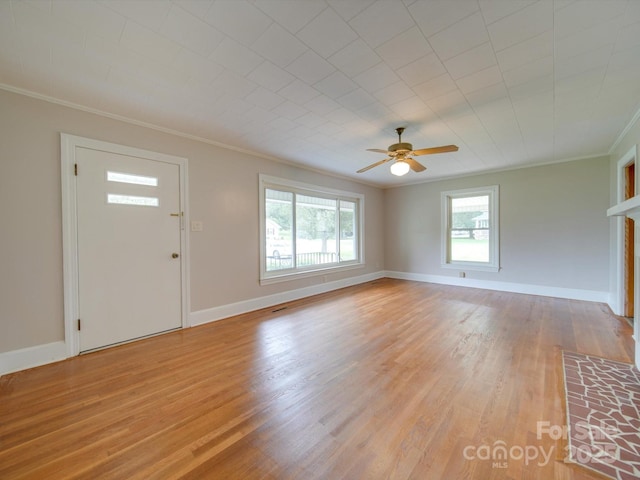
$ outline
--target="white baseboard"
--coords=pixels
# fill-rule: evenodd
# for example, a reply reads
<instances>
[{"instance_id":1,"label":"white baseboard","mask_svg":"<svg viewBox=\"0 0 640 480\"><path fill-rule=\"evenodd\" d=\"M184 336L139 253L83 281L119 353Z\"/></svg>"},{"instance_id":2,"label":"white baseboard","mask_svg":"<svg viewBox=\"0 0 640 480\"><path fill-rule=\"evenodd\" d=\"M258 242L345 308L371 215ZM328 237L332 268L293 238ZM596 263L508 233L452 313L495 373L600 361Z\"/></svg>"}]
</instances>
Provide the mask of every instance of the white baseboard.
<instances>
[{"instance_id":1,"label":"white baseboard","mask_svg":"<svg viewBox=\"0 0 640 480\"><path fill-rule=\"evenodd\" d=\"M27 369L66 359L68 354L65 342L60 341L47 344L35 346L7 352L0 353L0 375Z\"/></svg>"},{"instance_id":2,"label":"white baseboard","mask_svg":"<svg viewBox=\"0 0 640 480\"><path fill-rule=\"evenodd\" d=\"M280 293L256 298L243 301L202 310L191 313L189 318L191 326L196 326L272 306L347 287L379 279L385 277L383 271L373 273L320 284Z\"/></svg>"},{"instance_id":3,"label":"white baseboard","mask_svg":"<svg viewBox=\"0 0 640 480\"><path fill-rule=\"evenodd\" d=\"M431 283L484 289L543 296L580 300L602 303L608 303L610 300L609 292L536 285L494 281L436 275L389 271L385 271L384 276L391 278L417 281Z\"/></svg>"},{"instance_id":4,"label":"white baseboard","mask_svg":"<svg viewBox=\"0 0 640 480\"><path fill-rule=\"evenodd\" d=\"M386 277L391 278L502 291L606 303L610 301L609 292L595 291L482 280L444 276L391 271L377 272L325 283L211 308L190 313L189 318L191 326L196 326L252 311L351 286ZM61 341L12 351L0 353L0 375L30 368L66 359L68 355L66 343Z\"/></svg>"}]
</instances>

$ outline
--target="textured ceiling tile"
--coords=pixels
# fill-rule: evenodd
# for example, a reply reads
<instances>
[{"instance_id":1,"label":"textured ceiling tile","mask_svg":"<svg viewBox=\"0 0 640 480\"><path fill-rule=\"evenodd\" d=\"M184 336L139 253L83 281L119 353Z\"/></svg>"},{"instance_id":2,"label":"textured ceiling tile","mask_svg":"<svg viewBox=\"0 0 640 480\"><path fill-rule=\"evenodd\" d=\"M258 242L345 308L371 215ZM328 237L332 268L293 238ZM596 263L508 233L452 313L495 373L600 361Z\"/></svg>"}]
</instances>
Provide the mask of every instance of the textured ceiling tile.
<instances>
[{"instance_id":1,"label":"textured ceiling tile","mask_svg":"<svg viewBox=\"0 0 640 480\"><path fill-rule=\"evenodd\" d=\"M204 18L210 7L211 2L200 0L172 0L174 4L178 6L188 12L200 18Z\"/></svg>"},{"instance_id":2,"label":"textured ceiling tile","mask_svg":"<svg viewBox=\"0 0 640 480\"><path fill-rule=\"evenodd\" d=\"M260 36L252 46L252 49L263 57L280 67L284 68L306 51L307 47L294 36L290 33L280 26L274 23Z\"/></svg>"},{"instance_id":3,"label":"textured ceiling tile","mask_svg":"<svg viewBox=\"0 0 640 480\"><path fill-rule=\"evenodd\" d=\"M250 94L246 97L246 101L256 106L263 108L267 110L271 110L285 101L285 100L282 96L278 95L263 87L258 87Z\"/></svg>"},{"instance_id":4,"label":"textured ceiling tile","mask_svg":"<svg viewBox=\"0 0 640 480\"><path fill-rule=\"evenodd\" d=\"M377 0L327 0L327 3L347 22L367 8Z\"/></svg>"},{"instance_id":5,"label":"textured ceiling tile","mask_svg":"<svg viewBox=\"0 0 640 480\"><path fill-rule=\"evenodd\" d=\"M571 57L562 61L556 61L555 70L556 79L561 79L565 77L574 75L594 69L605 67L609 64L610 59L613 48L613 45L608 45L599 49Z\"/></svg>"},{"instance_id":6,"label":"textured ceiling tile","mask_svg":"<svg viewBox=\"0 0 640 480\"><path fill-rule=\"evenodd\" d=\"M443 74L446 73L446 69L435 53L431 53L397 70L396 74L410 86L414 86Z\"/></svg>"},{"instance_id":7,"label":"textured ceiling tile","mask_svg":"<svg viewBox=\"0 0 640 480\"><path fill-rule=\"evenodd\" d=\"M340 108L340 104L334 100L324 95L320 95L305 103L304 106L311 111L319 115L325 115L339 108Z\"/></svg>"},{"instance_id":8,"label":"textured ceiling tile","mask_svg":"<svg viewBox=\"0 0 640 480\"><path fill-rule=\"evenodd\" d=\"M471 108L466 99L459 91L454 90L431 99L426 102L429 108L442 119L445 120L450 117L457 117L463 115L470 115L472 112Z\"/></svg>"},{"instance_id":9,"label":"textured ceiling tile","mask_svg":"<svg viewBox=\"0 0 640 480\"><path fill-rule=\"evenodd\" d=\"M358 39L328 58L329 62L346 75L353 77L378 64L381 60L380 56L363 41Z\"/></svg>"},{"instance_id":10,"label":"textured ceiling tile","mask_svg":"<svg viewBox=\"0 0 640 480\"><path fill-rule=\"evenodd\" d=\"M503 18L488 26L488 30L493 45L496 51L499 51L524 41L537 36L546 31L554 24L553 10L553 6L552 2L544 1L540 1L515 13Z\"/></svg>"},{"instance_id":11,"label":"textured ceiling tile","mask_svg":"<svg viewBox=\"0 0 640 480\"><path fill-rule=\"evenodd\" d=\"M213 2L204 19L208 23L243 45L248 46L253 44L267 29L273 21L272 19L246 0L218 0Z\"/></svg>"},{"instance_id":12,"label":"textured ceiling tile","mask_svg":"<svg viewBox=\"0 0 640 480\"><path fill-rule=\"evenodd\" d=\"M497 65L492 66L456 80L457 85L462 93L467 94L477 90L483 89L492 85L503 82L502 73Z\"/></svg>"},{"instance_id":13,"label":"textured ceiling tile","mask_svg":"<svg viewBox=\"0 0 640 480\"><path fill-rule=\"evenodd\" d=\"M537 0L479 0L480 7L483 16L487 24L490 24L502 18L518 11L532 4Z\"/></svg>"},{"instance_id":14,"label":"textured ceiling tile","mask_svg":"<svg viewBox=\"0 0 640 480\"><path fill-rule=\"evenodd\" d=\"M276 92L292 82L296 77L279 67L268 61L264 61L247 76L248 79L264 87Z\"/></svg>"},{"instance_id":15,"label":"textured ceiling tile","mask_svg":"<svg viewBox=\"0 0 640 480\"><path fill-rule=\"evenodd\" d=\"M432 48L417 27L413 27L378 47L376 51L391 68L397 69L413 62L432 52Z\"/></svg>"},{"instance_id":16,"label":"textured ceiling tile","mask_svg":"<svg viewBox=\"0 0 640 480\"><path fill-rule=\"evenodd\" d=\"M55 38L68 43L82 45L85 37L84 29L79 29L72 23L68 21L63 17L51 15L45 11L30 4L25 2L12 2L11 5L16 27L21 30L27 32L31 35L43 38Z\"/></svg>"},{"instance_id":17,"label":"textured ceiling tile","mask_svg":"<svg viewBox=\"0 0 640 480\"><path fill-rule=\"evenodd\" d=\"M308 50L289 65L286 68L287 71L296 76L303 81L311 85L325 78L335 71L334 67L314 52L310 50Z\"/></svg>"},{"instance_id":18,"label":"textured ceiling tile","mask_svg":"<svg viewBox=\"0 0 640 480\"><path fill-rule=\"evenodd\" d=\"M214 50L224 40L224 35L208 24L195 16L174 5L168 13L160 28L160 32L177 43L204 57L208 57Z\"/></svg>"},{"instance_id":19,"label":"textured ceiling tile","mask_svg":"<svg viewBox=\"0 0 640 480\"><path fill-rule=\"evenodd\" d=\"M541 34L502 50L495 53L499 64L502 70L509 70L526 64L531 61L548 56L552 56L554 52L553 35L553 30L547 30Z\"/></svg>"},{"instance_id":20,"label":"textured ceiling tile","mask_svg":"<svg viewBox=\"0 0 640 480\"><path fill-rule=\"evenodd\" d=\"M286 100L271 111L277 115L281 117L288 118L289 120L293 120L306 114L309 112L307 109L295 103Z\"/></svg>"},{"instance_id":21,"label":"textured ceiling tile","mask_svg":"<svg viewBox=\"0 0 640 480\"><path fill-rule=\"evenodd\" d=\"M213 61L221 65L239 75L243 76L247 75L263 62L263 58L250 49L239 44L233 39L226 37L216 49L212 53L209 58Z\"/></svg>"},{"instance_id":22,"label":"textured ceiling tile","mask_svg":"<svg viewBox=\"0 0 640 480\"><path fill-rule=\"evenodd\" d=\"M174 58L181 48L178 44L168 39L145 27L139 25L133 22L128 22L125 27L120 40L121 45L140 54L162 62L170 63L173 58Z\"/></svg>"},{"instance_id":23,"label":"textured ceiling tile","mask_svg":"<svg viewBox=\"0 0 640 480\"><path fill-rule=\"evenodd\" d=\"M353 111L358 110L367 106L372 103L376 102L376 99L362 88L358 88L338 98L337 101L339 104Z\"/></svg>"},{"instance_id":24,"label":"textured ceiling tile","mask_svg":"<svg viewBox=\"0 0 640 480\"><path fill-rule=\"evenodd\" d=\"M413 26L414 22L404 6L395 2L390 2L387 0L379 0L348 22L366 43L375 48Z\"/></svg>"},{"instance_id":25,"label":"textured ceiling tile","mask_svg":"<svg viewBox=\"0 0 640 480\"><path fill-rule=\"evenodd\" d=\"M143 26L153 30L159 29L169 10L171 5L170 0L158 0L151 3L145 0L103 0L99 2L106 7L113 10Z\"/></svg>"},{"instance_id":26,"label":"textured ceiling tile","mask_svg":"<svg viewBox=\"0 0 640 480\"><path fill-rule=\"evenodd\" d=\"M445 29L471 15L478 11L478 3L470 1L431 0L433 1L418 1L410 5L408 9L425 36L429 37Z\"/></svg>"},{"instance_id":27,"label":"textured ceiling tile","mask_svg":"<svg viewBox=\"0 0 640 480\"><path fill-rule=\"evenodd\" d=\"M118 41L122 33L126 22L126 18L120 14L96 2L80 2L76 0L57 0L51 4L53 14L59 16L63 17L67 20L88 33L101 36L112 41ZM9 2L1 2L9 5Z\"/></svg>"},{"instance_id":28,"label":"textured ceiling tile","mask_svg":"<svg viewBox=\"0 0 640 480\"><path fill-rule=\"evenodd\" d=\"M415 95L412 89L403 82L402 81L398 81L379 90L373 94L377 99L386 105L392 105Z\"/></svg>"},{"instance_id":29,"label":"textured ceiling tile","mask_svg":"<svg viewBox=\"0 0 640 480\"><path fill-rule=\"evenodd\" d=\"M457 89L457 85L448 73L444 74L416 86L413 89L420 98L427 101L434 98Z\"/></svg>"},{"instance_id":30,"label":"textured ceiling tile","mask_svg":"<svg viewBox=\"0 0 640 480\"><path fill-rule=\"evenodd\" d=\"M440 58L445 61L462 53L490 41L481 13L475 13L432 36L428 37L429 42Z\"/></svg>"},{"instance_id":31,"label":"textured ceiling tile","mask_svg":"<svg viewBox=\"0 0 640 480\"><path fill-rule=\"evenodd\" d=\"M395 72L384 63L380 63L357 76L354 79L361 87L371 93L375 92L393 83L397 82L399 78Z\"/></svg>"},{"instance_id":32,"label":"textured ceiling tile","mask_svg":"<svg viewBox=\"0 0 640 480\"><path fill-rule=\"evenodd\" d=\"M444 62L445 67L449 73L454 79L458 79L485 69L498 63L497 62L494 52L491 46L490 41L471 50L465 52Z\"/></svg>"},{"instance_id":33,"label":"textured ceiling tile","mask_svg":"<svg viewBox=\"0 0 640 480\"><path fill-rule=\"evenodd\" d=\"M550 56L548 57L542 58L516 68L503 72L504 82L509 87L515 86L524 83L529 82L537 78L550 76L554 74L554 58Z\"/></svg>"},{"instance_id":34,"label":"textured ceiling tile","mask_svg":"<svg viewBox=\"0 0 640 480\"><path fill-rule=\"evenodd\" d=\"M636 22L628 25L622 28L618 34L616 43L615 48L616 51L624 50L632 47L640 46L640 22Z\"/></svg>"},{"instance_id":35,"label":"textured ceiling tile","mask_svg":"<svg viewBox=\"0 0 640 480\"><path fill-rule=\"evenodd\" d=\"M627 0L609 0L605 1L591 0L582 1L570 4L563 8L556 10L554 17L554 23L557 39L574 34L580 31L597 25L624 14L628 3Z\"/></svg>"},{"instance_id":36,"label":"textured ceiling tile","mask_svg":"<svg viewBox=\"0 0 640 480\"><path fill-rule=\"evenodd\" d=\"M622 17L618 17L614 19L580 31L572 35L556 40L555 57L557 61L562 61L571 57L589 52L602 47L615 44L620 28Z\"/></svg>"},{"instance_id":37,"label":"textured ceiling tile","mask_svg":"<svg viewBox=\"0 0 640 480\"><path fill-rule=\"evenodd\" d=\"M296 33L320 13L328 7L323 1L307 1L297 2L295 8L292 8L291 0L269 0L255 2L255 6L271 17L275 21L292 33Z\"/></svg>"},{"instance_id":38,"label":"textured ceiling tile","mask_svg":"<svg viewBox=\"0 0 640 480\"><path fill-rule=\"evenodd\" d=\"M278 91L278 94L286 99L298 104L304 104L316 97L320 95L320 91L297 79Z\"/></svg>"},{"instance_id":39,"label":"textured ceiling tile","mask_svg":"<svg viewBox=\"0 0 640 480\"><path fill-rule=\"evenodd\" d=\"M509 93L513 101L515 102L538 95L552 92L554 87L553 76L547 76L525 83L508 88Z\"/></svg>"},{"instance_id":40,"label":"textured ceiling tile","mask_svg":"<svg viewBox=\"0 0 640 480\"><path fill-rule=\"evenodd\" d=\"M480 108L485 105L491 103L502 100L510 101L509 94L505 85L504 82L500 82L481 89L476 90L465 94L466 99L473 108Z\"/></svg>"},{"instance_id":41,"label":"textured ceiling tile","mask_svg":"<svg viewBox=\"0 0 640 480\"><path fill-rule=\"evenodd\" d=\"M296 34L298 38L311 48L323 58L327 58L348 45L358 38L356 34L348 24L331 9L326 9L305 26Z\"/></svg>"},{"instance_id":42,"label":"textured ceiling tile","mask_svg":"<svg viewBox=\"0 0 640 480\"><path fill-rule=\"evenodd\" d=\"M341 72L335 72L314 85L317 90L332 98L338 98L358 88L358 85Z\"/></svg>"},{"instance_id":43,"label":"textured ceiling tile","mask_svg":"<svg viewBox=\"0 0 640 480\"><path fill-rule=\"evenodd\" d=\"M171 65L176 68L185 71L189 76L197 78L202 82L210 82L223 72L223 67L207 59L204 59L200 56L186 49L181 49L173 60Z\"/></svg>"}]
</instances>

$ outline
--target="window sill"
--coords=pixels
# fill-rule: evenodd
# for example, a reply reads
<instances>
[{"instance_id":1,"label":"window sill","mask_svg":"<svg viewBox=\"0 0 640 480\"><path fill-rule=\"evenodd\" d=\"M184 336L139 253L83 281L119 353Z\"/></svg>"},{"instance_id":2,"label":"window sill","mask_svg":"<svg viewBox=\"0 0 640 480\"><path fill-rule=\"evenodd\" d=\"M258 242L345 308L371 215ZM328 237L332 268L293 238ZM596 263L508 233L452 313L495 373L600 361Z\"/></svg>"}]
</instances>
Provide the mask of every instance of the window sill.
<instances>
[{"instance_id":1,"label":"window sill","mask_svg":"<svg viewBox=\"0 0 640 480\"><path fill-rule=\"evenodd\" d=\"M449 269L462 270L472 271L495 272L493 273L499 272L500 268L499 266L487 264L483 264L472 262L457 262L455 263L445 263L441 264L441 268Z\"/></svg>"},{"instance_id":2,"label":"window sill","mask_svg":"<svg viewBox=\"0 0 640 480\"><path fill-rule=\"evenodd\" d=\"M364 263L355 262L337 266L335 265L324 267L292 272L288 272L279 274L275 273L267 276L261 276L260 281L260 285L266 285L283 282L329 274L344 271L362 268L366 267Z\"/></svg>"}]
</instances>

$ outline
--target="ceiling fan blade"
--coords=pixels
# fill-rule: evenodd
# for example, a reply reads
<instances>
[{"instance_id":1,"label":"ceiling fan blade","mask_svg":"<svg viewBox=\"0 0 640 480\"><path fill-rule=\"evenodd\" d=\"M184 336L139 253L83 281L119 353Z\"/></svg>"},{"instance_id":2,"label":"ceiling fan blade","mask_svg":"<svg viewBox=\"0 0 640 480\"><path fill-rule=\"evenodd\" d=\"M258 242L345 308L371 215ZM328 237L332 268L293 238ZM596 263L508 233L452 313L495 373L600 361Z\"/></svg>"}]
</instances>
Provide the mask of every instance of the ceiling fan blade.
<instances>
[{"instance_id":1,"label":"ceiling fan blade","mask_svg":"<svg viewBox=\"0 0 640 480\"><path fill-rule=\"evenodd\" d=\"M459 148L455 145L448 145L444 146L422 149L412 151L412 155L421 156L419 155L435 154L458 151Z\"/></svg>"},{"instance_id":2,"label":"ceiling fan blade","mask_svg":"<svg viewBox=\"0 0 640 480\"><path fill-rule=\"evenodd\" d=\"M372 164L357 171L357 173L362 173L368 170L392 160L392 158L390 157Z\"/></svg>"},{"instance_id":3,"label":"ceiling fan blade","mask_svg":"<svg viewBox=\"0 0 640 480\"><path fill-rule=\"evenodd\" d=\"M386 150L378 149L367 149L367 151L375 152L379 153L388 154L390 153Z\"/></svg>"},{"instance_id":4,"label":"ceiling fan blade","mask_svg":"<svg viewBox=\"0 0 640 480\"><path fill-rule=\"evenodd\" d=\"M425 167L414 159L409 157L407 157L403 159L405 160L404 161L409 164L410 168L415 172L421 172L427 169Z\"/></svg>"}]
</instances>

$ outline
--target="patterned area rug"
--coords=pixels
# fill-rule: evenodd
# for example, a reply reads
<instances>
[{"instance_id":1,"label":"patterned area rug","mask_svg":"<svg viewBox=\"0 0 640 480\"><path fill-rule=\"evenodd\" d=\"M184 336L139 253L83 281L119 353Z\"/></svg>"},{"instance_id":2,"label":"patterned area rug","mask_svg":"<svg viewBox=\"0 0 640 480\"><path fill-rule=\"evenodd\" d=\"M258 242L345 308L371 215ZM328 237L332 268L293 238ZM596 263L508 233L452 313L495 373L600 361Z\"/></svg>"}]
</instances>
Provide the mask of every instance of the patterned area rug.
<instances>
[{"instance_id":1,"label":"patterned area rug","mask_svg":"<svg viewBox=\"0 0 640 480\"><path fill-rule=\"evenodd\" d=\"M563 363L567 409L568 431L568 460L574 462L611 478L619 480L640 479L640 373L633 365L607 360L597 357L563 351Z\"/></svg>"}]
</instances>

